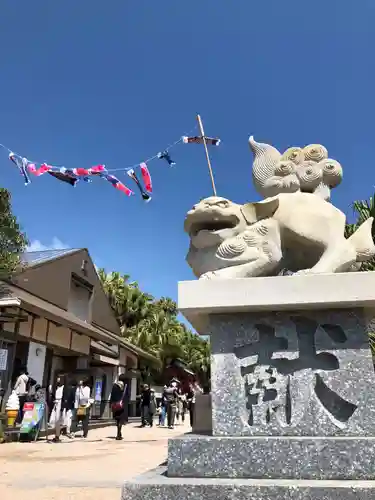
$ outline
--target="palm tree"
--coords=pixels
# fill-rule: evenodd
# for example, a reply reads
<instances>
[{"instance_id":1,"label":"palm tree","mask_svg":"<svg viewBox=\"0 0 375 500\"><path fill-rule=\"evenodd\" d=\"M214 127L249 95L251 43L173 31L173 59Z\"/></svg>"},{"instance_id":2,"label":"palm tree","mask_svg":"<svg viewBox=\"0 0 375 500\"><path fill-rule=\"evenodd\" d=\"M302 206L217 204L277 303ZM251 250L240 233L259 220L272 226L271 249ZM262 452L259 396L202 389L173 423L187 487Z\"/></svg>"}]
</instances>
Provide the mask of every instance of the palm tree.
<instances>
[{"instance_id":1,"label":"palm tree","mask_svg":"<svg viewBox=\"0 0 375 500\"><path fill-rule=\"evenodd\" d=\"M114 272L108 273L103 269L98 269L98 274L104 290L107 295L112 308L120 325L122 334L127 337L130 341L144 350L156 356L160 363L159 372L163 369L170 358L181 358L199 376L202 383L206 383L209 379L210 361L210 354L209 343L193 333L183 324L177 320L178 311L176 302L168 297L163 297L156 301L152 296L142 291L136 282L130 282L130 276Z\"/></svg>"},{"instance_id":2,"label":"palm tree","mask_svg":"<svg viewBox=\"0 0 375 500\"><path fill-rule=\"evenodd\" d=\"M345 236L348 237L352 235L358 227L370 217L375 217L375 194L370 196L369 200L362 200L354 201L353 206L354 213L356 214L357 218L356 222L353 224L347 224L345 230ZM369 261L362 264L360 271L375 271L375 257ZM369 340L371 349L374 357L375 357L375 332L369 332ZM375 234L375 223L372 226L372 236L374 240Z\"/></svg>"},{"instance_id":3,"label":"palm tree","mask_svg":"<svg viewBox=\"0 0 375 500\"><path fill-rule=\"evenodd\" d=\"M143 319L147 316L149 306L153 300L152 296L141 291L137 282L129 282L129 275L122 275L117 272L106 273L105 269L99 269L98 274L104 290L108 297L110 304L116 315L117 320L122 328L123 333L126 334L127 329L135 326Z\"/></svg>"},{"instance_id":4,"label":"palm tree","mask_svg":"<svg viewBox=\"0 0 375 500\"><path fill-rule=\"evenodd\" d=\"M203 384L208 384L210 377L210 371L211 351L209 342L198 335L194 334L183 325L184 329L184 337L182 341L185 351L184 361L188 363L190 367L197 375Z\"/></svg>"},{"instance_id":5,"label":"palm tree","mask_svg":"<svg viewBox=\"0 0 375 500\"><path fill-rule=\"evenodd\" d=\"M178 311L177 305L175 301L168 297L161 297L160 299L155 302L155 306L171 316L173 316L177 315Z\"/></svg>"},{"instance_id":6,"label":"palm tree","mask_svg":"<svg viewBox=\"0 0 375 500\"><path fill-rule=\"evenodd\" d=\"M178 356L183 352L181 347L180 336L180 325L176 318L168 316L165 312L155 309L134 328L132 332L131 339L143 349L151 352L157 356L162 363L169 357Z\"/></svg>"},{"instance_id":7,"label":"palm tree","mask_svg":"<svg viewBox=\"0 0 375 500\"><path fill-rule=\"evenodd\" d=\"M355 223L351 224L346 224L345 233L346 238L350 237L359 227L364 222L371 217L375 217L375 194L372 196L370 196L369 200L362 200L354 201L353 206L353 210L355 214L357 219ZM360 271L375 271L375 257L369 261L362 263ZM374 240L375 234L375 224L373 224L372 229L372 236Z\"/></svg>"}]
</instances>

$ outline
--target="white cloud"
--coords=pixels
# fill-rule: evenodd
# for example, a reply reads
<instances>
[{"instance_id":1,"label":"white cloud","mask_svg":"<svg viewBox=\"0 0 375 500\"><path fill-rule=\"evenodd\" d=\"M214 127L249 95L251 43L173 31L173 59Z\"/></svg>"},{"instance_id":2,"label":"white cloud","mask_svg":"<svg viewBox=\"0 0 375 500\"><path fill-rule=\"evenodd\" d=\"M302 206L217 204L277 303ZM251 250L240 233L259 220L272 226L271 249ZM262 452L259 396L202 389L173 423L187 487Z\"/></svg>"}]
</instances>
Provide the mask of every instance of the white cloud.
<instances>
[{"instance_id":1,"label":"white cloud","mask_svg":"<svg viewBox=\"0 0 375 500\"><path fill-rule=\"evenodd\" d=\"M33 240L27 248L26 251L31 252L35 251L54 250L66 249L70 246L65 244L58 239L60 238L54 237L53 238L51 244L46 244L48 245L43 244L40 240Z\"/></svg>"}]
</instances>

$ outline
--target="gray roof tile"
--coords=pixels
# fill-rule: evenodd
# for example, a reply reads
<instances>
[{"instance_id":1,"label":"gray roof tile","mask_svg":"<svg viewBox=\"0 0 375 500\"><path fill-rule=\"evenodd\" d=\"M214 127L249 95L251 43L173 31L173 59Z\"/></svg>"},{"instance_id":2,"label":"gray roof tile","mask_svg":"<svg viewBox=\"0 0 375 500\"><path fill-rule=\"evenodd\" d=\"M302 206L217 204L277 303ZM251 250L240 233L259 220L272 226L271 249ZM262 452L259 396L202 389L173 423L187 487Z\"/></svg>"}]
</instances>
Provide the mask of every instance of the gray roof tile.
<instances>
[{"instance_id":1,"label":"gray roof tile","mask_svg":"<svg viewBox=\"0 0 375 500\"><path fill-rule=\"evenodd\" d=\"M22 263L26 264L29 266L40 264L40 263L50 261L77 251L78 249L63 249L59 250L55 249L54 250L34 251L30 252L26 252L22 254L21 259Z\"/></svg>"}]
</instances>

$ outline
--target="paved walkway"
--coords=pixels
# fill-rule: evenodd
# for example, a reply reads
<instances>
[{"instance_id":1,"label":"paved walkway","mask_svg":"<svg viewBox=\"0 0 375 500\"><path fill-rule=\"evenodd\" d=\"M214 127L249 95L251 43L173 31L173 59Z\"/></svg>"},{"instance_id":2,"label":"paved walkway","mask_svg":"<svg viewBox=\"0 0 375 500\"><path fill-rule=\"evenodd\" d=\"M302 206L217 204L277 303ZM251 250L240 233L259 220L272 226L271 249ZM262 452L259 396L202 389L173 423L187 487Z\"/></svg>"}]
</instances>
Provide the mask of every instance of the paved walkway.
<instances>
[{"instance_id":1,"label":"paved walkway","mask_svg":"<svg viewBox=\"0 0 375 500\"><path fill-rule=\"evenodd\" d=\"M0 500L11 500L15 498L26 498L30 500L103 500L120 500L123 481L129 479L164 462L167 457L167 439L190 431L188 425L176 427L174 431L163 428L139 428L139 424L130 424L123 429L124 441L114 441L115 427L91 430L87 439L79 438L72 440L65 438L63 442L57 444L40 441L36 443L10 443L0 445Z\"/></svg>"}]
</instances>

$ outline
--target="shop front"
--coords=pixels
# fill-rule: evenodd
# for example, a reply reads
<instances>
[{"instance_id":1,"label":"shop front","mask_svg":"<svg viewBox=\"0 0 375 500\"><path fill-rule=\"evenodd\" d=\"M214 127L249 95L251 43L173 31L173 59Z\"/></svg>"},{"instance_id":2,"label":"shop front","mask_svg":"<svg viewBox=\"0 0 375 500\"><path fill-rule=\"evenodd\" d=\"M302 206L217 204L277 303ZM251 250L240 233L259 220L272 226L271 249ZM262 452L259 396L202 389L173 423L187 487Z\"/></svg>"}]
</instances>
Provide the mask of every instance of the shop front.
<instances>
[{"instance_id":1,"label":"shop front","mask_svg":"<svg viewBox=\"0 0 375 500\"><path fill-rule=\"evenodd\" d=\"M125 373L130 416L135 416L140 385L141 361L146 359L149 364L157 362L156 358L133 345L121 336L120 328L87 249L66 249L53 251L27 252L23 255L24 267L13 276L11 283L0 282L0 312L8 310L20 316L14 321L0 321L0 405L6 400L22 367L26 367L30 375L38 384L47 389L53 386L58 375L67 375L70 381L88 378L92 389L92 396L95 401L92 411L92 418L102 419L111 417L109 400L113 383L121 373Z\"/></svg>"},{"instance_id":2,"label":"shop front","mask_svg":"<svg viewBox=\"0 0 375 500\"><path fill-rule=\"evenodd\" d=\"M3 295L0 299L0 413L5 400L13 381L13 377L16 354L17 342L17 332L20 324L28 320L19 308L21 302L17 299L9 296L8 289L3 286L0 290L1 295Z\"/></svg>"},{"instance_id":3,"label":"shop front","mask_svg":"<svg viewBox=\"0 0 375 500\"><path fill-rule=\"evenodd\" d=\"M119 359L119 350L117 345L108 346L101 342L91 341L90 364L90 377L93 390L92 394L94 401L93 407L91 413L91 418L96 419L107 419L112 418L112 414L110 406L110 397L113 384L116 380L118 375Z\"/></svg>"},{"instance_id":4,"label":"shop front","mask_svg":"<svg viewBox=\"0 0 375 500\"><path fill-rule=\"evenodd\" d=\"M18 316L15 322L0 322L0 376L1 390L0 404L3 409L16 379L22 367L26 367L29 374L38 384L47 389L54 384L57 376L63 374L78 379L89 373L90 345L92 338L114 343L113 336L107 335L95 327L80 320L69 313L40 299L25 291L14 287L10 287L17 298L19 306L17 312Z\"/></svg>"}]
</instances>

